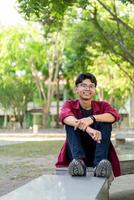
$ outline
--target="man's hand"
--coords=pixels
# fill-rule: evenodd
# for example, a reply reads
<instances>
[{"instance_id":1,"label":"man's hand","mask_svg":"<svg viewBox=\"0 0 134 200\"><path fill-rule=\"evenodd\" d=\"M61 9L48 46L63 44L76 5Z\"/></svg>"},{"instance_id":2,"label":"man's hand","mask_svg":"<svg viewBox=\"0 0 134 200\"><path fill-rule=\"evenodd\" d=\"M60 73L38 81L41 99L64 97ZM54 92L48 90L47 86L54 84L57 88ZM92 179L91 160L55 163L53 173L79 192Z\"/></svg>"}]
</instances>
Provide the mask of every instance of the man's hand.
<instances>
[{"instance_id":1,"label":"man's hand","mask_svg":"<svg viewBox=\"0 0 134 200\"><path fill-rule=\"evenodd\" d=\"M87 118L81 118L83 119L76 120L76 124L74 128L76 130L78 128L83 131L85 131L87 127L93 123L93 120L89 117L85 117Z\"/></svg>"},{"instance_id":2,"label":"man's hand","mask_svg":"<svg viewBox=\"0 0 134 200\"><path fill-rule=\"evenodd\" d=\"M101 132L97 130L90 127L87 127L86 131L92 138L92 139L98 143L100 143L102 138Z\"/></svg>"}]
</instances>

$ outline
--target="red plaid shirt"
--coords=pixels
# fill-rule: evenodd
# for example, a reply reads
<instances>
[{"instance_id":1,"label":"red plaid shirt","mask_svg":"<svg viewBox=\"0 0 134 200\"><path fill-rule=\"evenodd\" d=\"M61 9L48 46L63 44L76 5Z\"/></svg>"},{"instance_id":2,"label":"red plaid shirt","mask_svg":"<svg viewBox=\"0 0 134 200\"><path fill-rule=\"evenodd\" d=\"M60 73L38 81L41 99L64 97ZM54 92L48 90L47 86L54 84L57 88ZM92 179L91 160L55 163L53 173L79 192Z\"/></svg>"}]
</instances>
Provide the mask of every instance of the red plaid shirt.
<instances>
[{"instance_id":1,"label":"red plaid shirt","mask_svg":"<svg viewBox=\"0 0 134 200\"><path fill-rule=\"evenodd\" d=\"M60 113L60 120L63 124L64 119L68 116L74 116L78 119L79 117L79 119L83 117L83 115L80 108L80 104L79 100L68 100L70 101L66 101L63 106ZM110 106L107 102L101 101L92 101L91 104L93 115L103 114L106 113L110 113L115 117L115 121L118 121L120 118L120 116L116 110ZM116 176L120 176L121 174L119 159L118 158L115 150L111 142L110 142L108 158L112 165L114 175ZM56 167L64 167L69 165L69 162L67 156L67 142L66 140L59 154L58 159L56 165Z\"/></svg>"}]
</instances>

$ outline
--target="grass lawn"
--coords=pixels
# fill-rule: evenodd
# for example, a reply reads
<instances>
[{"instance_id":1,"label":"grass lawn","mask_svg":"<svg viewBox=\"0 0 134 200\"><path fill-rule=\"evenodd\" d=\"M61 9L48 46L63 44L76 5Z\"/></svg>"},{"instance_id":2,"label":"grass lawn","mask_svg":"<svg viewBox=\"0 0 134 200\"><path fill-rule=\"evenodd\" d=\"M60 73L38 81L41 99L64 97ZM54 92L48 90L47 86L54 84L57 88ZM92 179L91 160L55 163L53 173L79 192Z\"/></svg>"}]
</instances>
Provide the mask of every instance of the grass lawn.
<instances>
[{"instance_id":1,"label":"grass lawn","mask_svg":"<svg viewBox=\"0 0 134 200\"><path fill-rule=\"evenodd\" d=\"M15 144L10 145L0 146L0 196L1 196L11 191L37 177L42 175L49 174L55 174L55 164L58 154L63 143L63 141L37 141L33 142L27 142Z\"/></svg>"},{"instance_id":2,"label":"grass lawn","mask_svg":"<svg viewBox=\"0 0 134 200\"><path fill-rule=\"evenodd\" d=\"M23 157L38 157L48 155L58 154L59 151L63 143L63 141L36 141L32 142L28 142L15 144L14 145L0 146L0 156L5 156L18 157L16 156Z\"/></svg>"}]
</instances>

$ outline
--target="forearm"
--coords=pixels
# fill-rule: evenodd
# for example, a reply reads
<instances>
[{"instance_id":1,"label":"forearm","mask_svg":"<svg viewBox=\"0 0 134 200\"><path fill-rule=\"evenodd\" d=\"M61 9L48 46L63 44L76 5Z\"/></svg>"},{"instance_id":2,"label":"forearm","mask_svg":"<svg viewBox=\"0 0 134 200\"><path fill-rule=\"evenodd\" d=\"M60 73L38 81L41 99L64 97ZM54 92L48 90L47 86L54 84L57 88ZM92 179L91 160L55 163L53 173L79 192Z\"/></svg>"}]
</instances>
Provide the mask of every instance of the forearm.
<instances>
[{"instance_id":1,"label":"forearm","mask_svg":"<svg viewBox=\"0 0 134 200\"><path fill-rule=\"evenodd\" d=\"M89 125L83 133L85 134L85 132L91 136L93 140L99 143L100 143L101 137L101 132L92 128L91 128ZM69 116L67 117L63 120L66 125L68 125L73 126L76 131L77 123L79 123L79 120L73 116ZM80 128L82 130L79 126L78 128Z\"/></svg>"},{"instance_id":2,"label":"forearm","mask_svg":"<svg viewBox=\"0 0 134 200\"><path fill-rule=\"evenodd\" d=\"M69 125L75 127L77 122L77 118L76 118L73 116L69 116L67 117L62 121L67 125Z\"/></svg>"},{"instance_id":3,"label":"forearm","mask_svg":"<svg viewBox=\"0 0 134 200\"><path fill-rule=\"evenodd\" d=\"M94 116L96 121L99 122L111 122L111 123L115 121L115 118L112 114L108 113L103 113L105 114L93 115Z\"/></svg>"}]
</instances>

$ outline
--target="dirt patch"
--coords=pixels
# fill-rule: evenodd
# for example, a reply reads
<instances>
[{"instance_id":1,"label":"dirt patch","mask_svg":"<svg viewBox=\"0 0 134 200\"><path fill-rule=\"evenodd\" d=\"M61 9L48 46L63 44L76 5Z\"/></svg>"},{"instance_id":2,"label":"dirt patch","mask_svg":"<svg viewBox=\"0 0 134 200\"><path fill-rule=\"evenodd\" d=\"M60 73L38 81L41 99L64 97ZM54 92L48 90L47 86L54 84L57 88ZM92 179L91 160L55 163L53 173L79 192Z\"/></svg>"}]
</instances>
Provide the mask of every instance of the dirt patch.
<instances>
[{"instance_id":1,"label":"dirt patch","mask_svg":"<svg viewBox=\"0 0 134 200\"><path fill-rule=\"evenodd\" d=\"M56 155L48 155L50 156L46 156L39 158L35 158L37 159L32 158L12 157L1 157L0 160L0 169L0 196L1 196L23 185L33 179L42 175L47 174L53 174L55 173L55 169L54 165L56 161Z\"/></svg>"}]
</instances>

